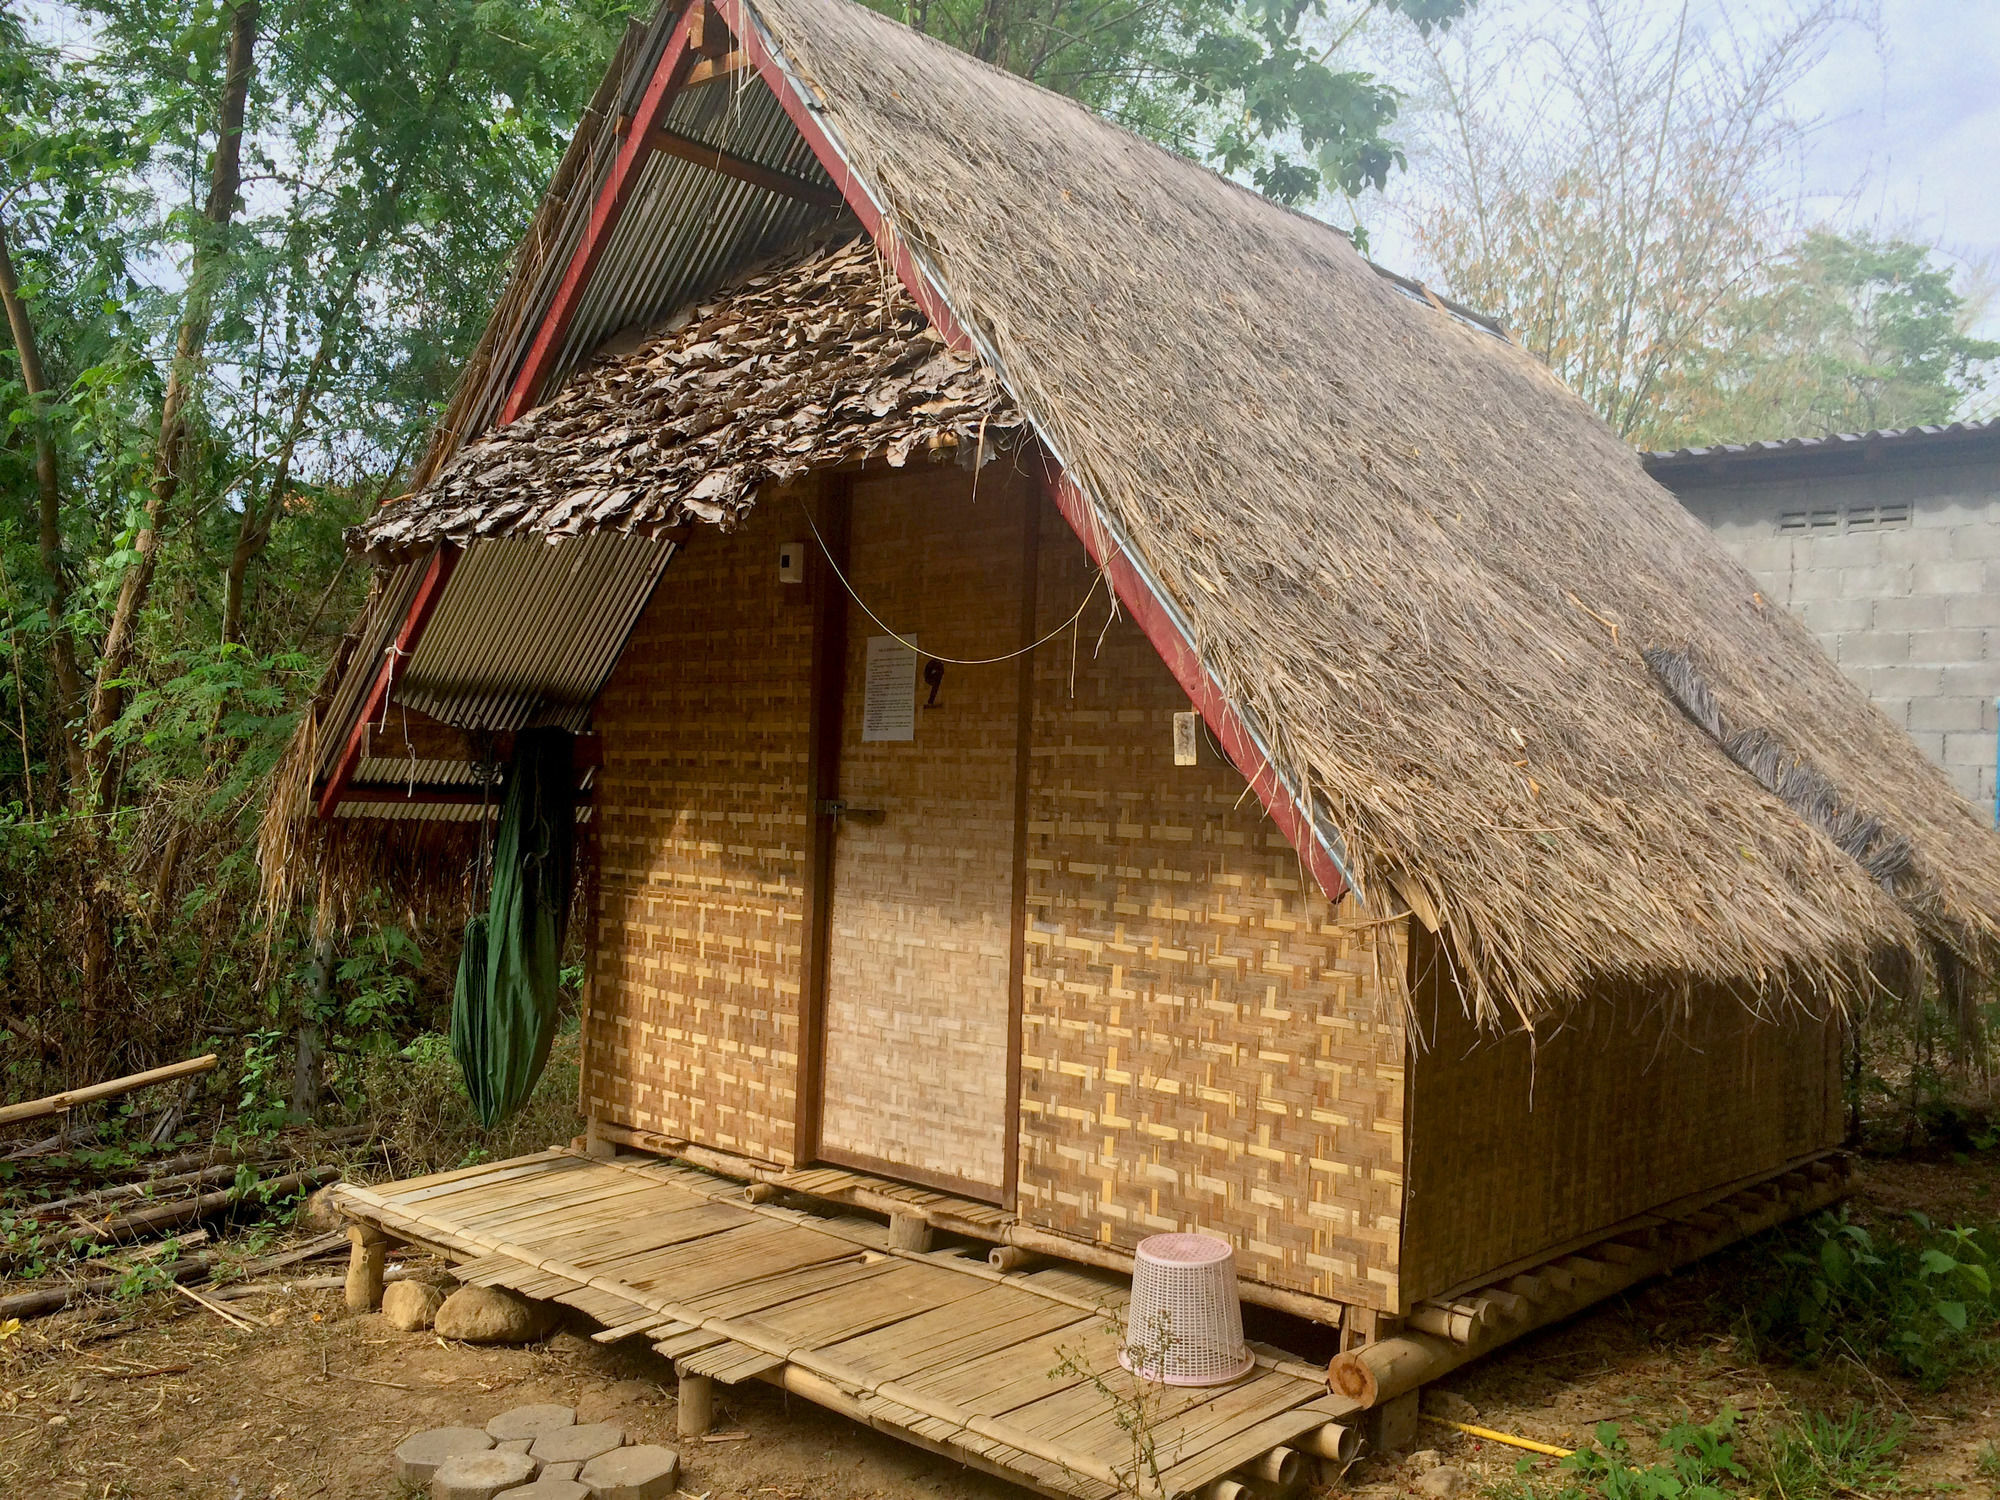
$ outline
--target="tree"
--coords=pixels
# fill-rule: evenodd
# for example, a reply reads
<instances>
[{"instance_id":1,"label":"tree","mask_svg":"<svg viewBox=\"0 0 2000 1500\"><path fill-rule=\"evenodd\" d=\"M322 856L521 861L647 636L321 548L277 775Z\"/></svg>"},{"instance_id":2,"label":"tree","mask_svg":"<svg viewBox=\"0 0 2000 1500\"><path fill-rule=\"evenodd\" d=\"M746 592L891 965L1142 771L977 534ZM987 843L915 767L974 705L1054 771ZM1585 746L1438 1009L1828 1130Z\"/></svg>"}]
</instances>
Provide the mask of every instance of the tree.
<instances>
[{"instance_id":1,"label":"tree","mask_svg":"<svg viewBox=\"0 0 2000 1500\"><path fill-rule=\"evenodd\" d=\"M1699 351L1667 379L1663 409L1684 444L1710 444L1948 422L1985 382L1982 366L2000 358L2000 342L1976 339L1967 333L1967 301L1954 290L1951 271L1933 263L1931 250L1904 239L1838 234L1819 228L1772 269L1766 288L1743 304L1743 335L1722 351Z\"/></svg>"},{"instance_id":2,"label":"tree","mask_svg":"<svg viewBox=\"0 0 2000 1500\"><path fill-rule=\"evenodd\" d=\"M282 747L366 580L345 569L341 533L395 486L481 329L516 242L626 21L646 0L352 0L60 0L30 21L0 3L0 487L0 693L10 734L0 744L0 886L23 892L19 930L0 937L0 1021L74 1076L100 1071L122 1050L190 1047L219 1002L247 1027L292 1014L298 995L270 977L250 895L250 839L262 774Z\"/></svg>"},{"instance_id":3,"label":"tree","mask_svg":"<svg viewBox=\"0 0 2000 1500\"><path fill-rule=\"evenodd\" d=\"M1522 16L1496 12L1487 28L1461 28L1425 47L1426 87L1436 101L1421 130L1421 168L1404 212L1425 270L1459 298L1495 315L1623 435L1651 446L1672 445L1676 420L1666 411L1672 377L1711 350L1732 358L1752 326L1745 312L1777 258L1800 233L1798 206L1784 179L1807 127L1785 107L1786 90L1818 62L1838 29L1866 18L1851 0L1800 0L1760 30L1737 29L1725 11L1704 24L1687 1L1669 9L1630 0L1575 0Z\"/></svg>"},{"instance_id":4,"label":"tree","mask_svg":"<svg viewBox=\"0 0 2000 1500\"><path fill-rule=\"evenodd\" d=\"M1077 99L1107 117L1230 174L1250 176L1260 191L1286 204L1381 187L1404 158L1389 137L1400 96L1371 75L1328 65L1370 11L1400 14L1426 36L1441 32L1469 9L1474 0L1364 0L1336 18L1325 0L979 0L871 0L875 7L984 60Z\"/></svg>"}]
</instances>

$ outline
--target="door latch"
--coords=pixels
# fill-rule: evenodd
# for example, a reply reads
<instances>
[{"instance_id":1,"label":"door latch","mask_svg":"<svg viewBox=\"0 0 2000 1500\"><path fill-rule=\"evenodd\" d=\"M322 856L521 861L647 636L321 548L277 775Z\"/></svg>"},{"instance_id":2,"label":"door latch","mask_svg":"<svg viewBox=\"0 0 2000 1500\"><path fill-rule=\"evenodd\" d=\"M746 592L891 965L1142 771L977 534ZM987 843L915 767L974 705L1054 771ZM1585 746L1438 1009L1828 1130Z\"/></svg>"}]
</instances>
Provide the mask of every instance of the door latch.
<instances>
[{"instance_id":1,"label":"door latch","mask_svg":"<svg viewBox=\"0 0 2000 1500\"><path fill-rule=\"evenodd\" d=\"M837 820L845 819L858 826L875 827L886 823L886 809L853 807L844 801L836 799L821 800L818 805L819 815L831 817Z\"/></svg>"}]
</instances>

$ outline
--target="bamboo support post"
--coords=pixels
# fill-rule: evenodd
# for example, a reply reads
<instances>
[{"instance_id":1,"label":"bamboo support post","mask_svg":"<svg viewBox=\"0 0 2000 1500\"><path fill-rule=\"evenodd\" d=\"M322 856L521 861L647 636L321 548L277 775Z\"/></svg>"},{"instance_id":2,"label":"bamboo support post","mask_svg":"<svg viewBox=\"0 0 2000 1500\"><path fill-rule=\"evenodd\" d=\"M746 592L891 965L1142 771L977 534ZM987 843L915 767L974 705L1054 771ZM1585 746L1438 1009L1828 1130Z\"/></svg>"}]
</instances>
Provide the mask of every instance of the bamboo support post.
<instances>
[{"instance_id":1,"label":"bamboo support post","mask_svg":"<svg viewBox=\"0 0 2000 1500\"><path fill-rule=\"evenodd\" d=\"M215 1068L218 1062L216 1053L203 1056L26 1102L0 1107L0 1126L66 1112L79 1105L119 1096L145 1086L205 1073Z\"/></svg>"},{"instance_id":2,"label":"bamboo support post","mask_svg":"<svg viewBox=\"0 0 2000 1500\"><path fill-rule=\"evenodd\" d=\"M1203 1500L1256 1500L1255 1492L1247 1485L1233 1478L1224 1477L1213 1482L1202 1492Z\"/></svg>"},{"instance_id":3,"label":"bamboo support post","mask_svg":"<svg viewBox=\"0 0 2000 1500\"><path fill-rule=\"evenodd\" d=\"M1042 1263L1043 1257L1014 1245L1000 1245L991 1249L987 1257L989 1266L1003 1272L1015 1272L1030 1269Z\"/></svg>"},{"instance_id":4,"label":"bamboo support post","mask_svg":"<svg viewBox=\"0 0 2000 1500\"><path fill-rule=\"evenodd\" d=\"M1281 1446L1273 1448L1245 1467L1245 1472L1255 1479L1280 1489L1288 1490L1301 1479L1304 1466L1304 1455L1292 1447Z\"/></svg>"},{"instance_id":5,"label":"bamboo support post","mask_svg":"<svg viewBox=\"0 0 2000 1500\"><path fill-rule=\"evenodd\" d=\"M914 1214L893 1214L890 1219L890 1239L895 1248L920 1253L927 1252L932 1248L933 1234L931 1226L925 1217Z\"/></svg>"},{"instance_id":6,"label":"bamboo support post","mask_svg":"<svg viewBox=\"0 0 2000 1500\"><path fill-rule=\"evenodd\" d=\"M1361 1429L1354 1425L1329 1422L1295 1440L1303 1450L1342 1465L1353 1462L1361 1452L1363 1435Z\"/></svg>"},{"instance_id":7,"label":"bamboo support post","mask_svg":"<svg viewBox=\"0 0 2000 1500\"><path fill-rule=\"evenodd\" d=\"M677 1372L677 1432L682 1439L698 1438L709 1432L713 1423L713 1405L714 1383L711 1377L691 1373Z\"/></svg>"},{"instance_id":8,"label":"bamboo support post","mask_svg":"<svg viewBox=\"0 0 2000 1500\"><path fill-rule=\"evenodd\" d=\"M345 1283L345 1302L349 1309L358 1312L371 1311L379 1307L383 1293L387 1245L387 1237L371 1226L356 1224L349 1226L348 1233L351 1246L350 1260Z\"/></svg>"}]
</instances>

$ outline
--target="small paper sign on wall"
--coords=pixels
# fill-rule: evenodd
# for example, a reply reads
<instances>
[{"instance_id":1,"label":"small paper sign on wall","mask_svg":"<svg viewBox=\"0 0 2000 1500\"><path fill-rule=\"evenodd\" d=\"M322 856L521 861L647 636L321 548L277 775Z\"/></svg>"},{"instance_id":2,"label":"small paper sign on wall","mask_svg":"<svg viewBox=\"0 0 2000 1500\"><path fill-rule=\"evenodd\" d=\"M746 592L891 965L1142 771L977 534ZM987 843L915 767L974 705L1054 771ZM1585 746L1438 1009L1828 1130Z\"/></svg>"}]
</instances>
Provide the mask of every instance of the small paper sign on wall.
<instances>
[{"instance_id":1,"label":"small paper sign on wall","mask_svg":"<svg viewBox=\"0 0 2000 1500\"><path fill-rule=\"evenodd\" d=\"M1192 766L1198 764L1197 713L1191 711L1174 713L1173 718L1173 743L1174 765L1179 766Z\"/></svg>"},{"instance_id":2,"label":"small paper sign on wall","mask_svg":"<svg viewBox=\"0 0 2000 1500\"><path fill-rule=\"evenodd\" d=\"M920 654L893 636L874 636L867 639L865 665L865 688L862 737L864 742L913 741L914 734Z\"/></svg>"}]
</instances>

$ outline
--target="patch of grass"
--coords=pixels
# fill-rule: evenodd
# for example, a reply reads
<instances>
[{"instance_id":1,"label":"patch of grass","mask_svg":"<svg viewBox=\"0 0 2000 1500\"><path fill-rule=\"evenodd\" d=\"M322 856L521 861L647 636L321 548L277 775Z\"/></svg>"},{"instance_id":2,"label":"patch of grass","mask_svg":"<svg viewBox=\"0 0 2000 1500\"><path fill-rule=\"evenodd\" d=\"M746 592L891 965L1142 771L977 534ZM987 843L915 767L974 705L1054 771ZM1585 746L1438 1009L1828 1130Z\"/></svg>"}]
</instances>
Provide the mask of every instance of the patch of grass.
<instances>
[{"instance_id":1,"label":"patch of grass","mask_svg":"<svg viewBox=\"0 0 2000 1500\"><path fill-rule=\"evenodd\" d=\"M1877 1414L1858 1407L1842 1419L1823 1412L1810 1412L1777 1428L1768 1438L1754 1467L1763 1492L1783 1500L1818 1500L1847 1493L1878 1495L1891 1486L1899 1466L1897 1451L1908 1429L1900 1418L1884 1422Z\"/></svg>"},{"instance_id":2,"label":"patch of grass","mask_svg":"<svg viewBox=\"0 0 2000 1500\"><path fill-rule=\"evenodd\" d=\"M1664 1459L1646 1466L1635 1463L1631 1444L1617 1423L1600 1423L1592 1439L1556 1466L1557 1474L1535 1477L1533 1460L1522 1460L1513 1483L1487 1491L1493 1500L1761 1500L1832 1500L1845 1495L1882 1496L1893 1492L1906 1425L1859 1408L1842 1417L1811 1411L1743 1442L1738 1413L1726 1409L1710 1423L1673 1423L1658 1433ZM2000 1455L1994 1456L1994 1472L2000 1472Z\"/></svg>"},{"instance_id":3,"label":"patch of grass","mask_svg":"<svg viewBox=\"0 0 2000 1500\"><path fill-rule=\"evenodd\" d=\"M1829 1212L1778 1234L1765 1285L1749 1296L1739 1329L1751 1353L1808 1364L1846 1355L1865 1363L1883 1365L1933 1391L1963 1373L2000 1364L2000 1234L1994 1227L1941 1229L1919 1214L1885 1231L1873 1231Z\"/></svg>"},{"instance_id":4,"label":"patch of grass","mask_svg":"<svg viewBox=\"0 0 2000 1500\"><path fill-rule=\"evenodd\" d=\"M411 1174L452 1168L539 1151L579 1135L580 1030L579 1017L572 1011L560 1021L544 1072L522 1110L489 1131L478 1123L446 1034L424 1032L396 1054L370 1056L363 1061L359 1095L373 1102L400 1172Z\"/></svg>"},{"instance_id":5,"label":"patch of grass","mask_svg":"<svg viewBox=\"0 0 2000 1500\"><path fill-rule=\"evenodd\" d=\"M1488 1493L1496 1500L1733 1500L1751 1474L1737 1455L1738 1412L1727 1408L1708 1424L1685 1422L1671 1424L1658 1434L1664 1460L1642 1467L1633 1462L1631 1443L1617 1422L1598 1423L1593 1438L1559 1463L1554 1483L1533 1478L1534 1461L1523 1459L1517 1468L1517 1483Z\"/></svg>"},{"instance_id":6,"label":"patch of grass","mask_svg":"<svg viewBox=\"0 0 2000 1500\"><path fill-rule=\"evenodd\" d=\"M1981 1477L1991 1480L2000 1480L2000 1449L1996 1449L1995 1444L1990 1441L1982 1444L1977 1451L1975 1462L1975 1470Z\"/></svg>"}]
</instances>

